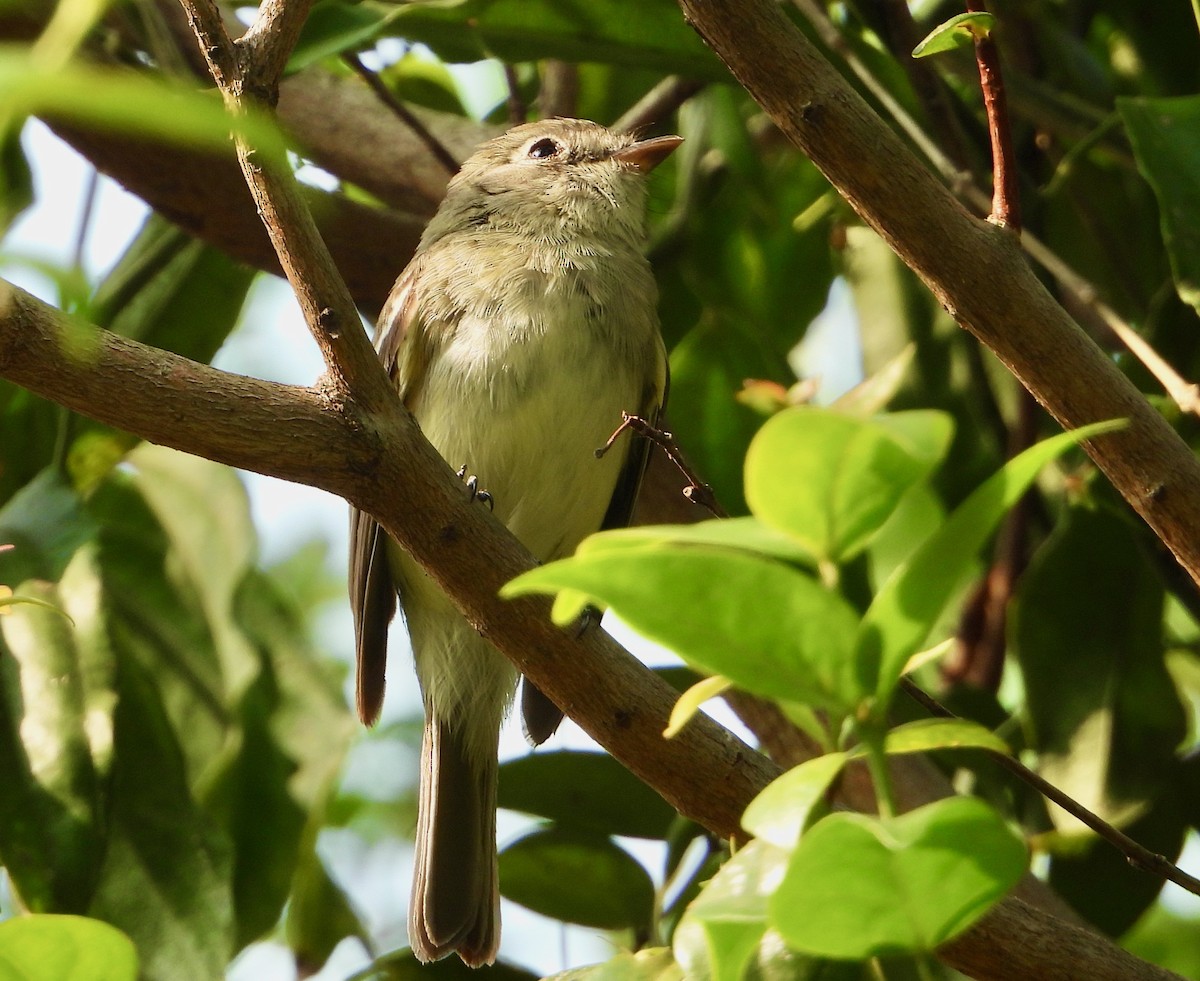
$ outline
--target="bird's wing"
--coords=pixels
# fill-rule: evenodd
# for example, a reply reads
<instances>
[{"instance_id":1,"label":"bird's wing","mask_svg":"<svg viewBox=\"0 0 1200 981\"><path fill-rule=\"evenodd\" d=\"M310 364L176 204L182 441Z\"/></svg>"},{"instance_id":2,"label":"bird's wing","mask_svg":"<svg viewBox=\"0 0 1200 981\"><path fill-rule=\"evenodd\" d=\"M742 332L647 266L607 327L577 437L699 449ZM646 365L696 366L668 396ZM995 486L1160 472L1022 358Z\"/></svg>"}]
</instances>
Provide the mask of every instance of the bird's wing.
<instances>
[{"instance_id":1,"label":"bird's wing","mask_svg":"<svg viewBox=\"0 0 1200 981\"><path fill-rule=\"evenodd\" d=\"M350 531L349 593L355 628L357 712L363 724L372 725L378 718L384 695L388 627L397 609L397 590L388 562L388 535L370 515L355 508L350 509ZM412 330L418 310L414 286L418 266L414 262L399 278L381 313L376 331L375 346L390 378L396 383L401 399L410 404L424 372L421 360L428 355L418 330Z\"/></svg>"}]
</instances>

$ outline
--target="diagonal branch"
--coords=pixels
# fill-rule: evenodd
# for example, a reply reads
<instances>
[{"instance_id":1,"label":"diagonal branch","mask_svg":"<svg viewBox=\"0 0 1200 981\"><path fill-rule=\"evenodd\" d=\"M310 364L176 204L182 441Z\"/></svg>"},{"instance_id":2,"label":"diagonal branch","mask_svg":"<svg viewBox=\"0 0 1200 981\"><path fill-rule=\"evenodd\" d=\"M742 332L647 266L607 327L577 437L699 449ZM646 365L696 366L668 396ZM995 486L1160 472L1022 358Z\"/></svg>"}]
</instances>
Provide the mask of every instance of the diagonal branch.
<instances>
[{"instance_id":1,"label":"diagonal branch","mask_svg":"<svg viewBox=\"0 0 1200 981\"><path fill-rule=\"evenodd\" d=\"M662 739L677 694L602 631L592 629L579 636L552 627L545 599L504 602L497 597L501 584L534 566L533 558L486 509L469 503L460 483L396 400L388 424L368 429L335 392L297 388L232 375L71 320L15 287L0 285L0 376L91 417L165 445L272 476L302 482L345 497L374 516L424 566L484 635L602 746L678 810L723 838L741 838L740 817L747 804L780 772L777 767L702 713L671 740ZM1091 932L1073 926L1020 899L1010 898L942 952L946 961L978 978L1071 977L1084 964L1092 981L1179 981L1173 974L1145 964Z\"/></svg>"},{"instance_id":2,"label":"diagonal branch","mask_svg":"<svg viewBox=\"0 0 1200 981\"><path fill-rule=\"evenodd\" d=\"M600 629L579 636L552 626L547 600L502 601L497 594L505 582L536 565L532 557L487 509L470 503L459 481L395 398L367 427L355 405L335 390L298 388L230 374L75 321L0 280L0 376L81 413L155 442L234 466L324 489L372 513L457 602L469 620L602 746L676 808L722 838L743 836L738 822L746 805L780 770L713 721L701 715L672 741L661 738L677 694Z\"/></svg>"},{"instance_id":3,"label":"diagonal branch","mask_svg":"<svg viewBox=\"0 0 1200 981\"><path fill-rule=\"evenodd\" d=\"M321 349L336 386L352 393L363 409L374 410L396 400L380 364L361 327L359 315L308 210L284 158L273 158L235 137L238 157L246 182L310 330ZM263 4L258 19L233 54L215 0L181 0L211 72L232 114L237 117L275 102L279 77L307 15L312 0L275 0Z\"/></svg>"},{"instance_id":4,"label":"diagonal branch","mask_svg":"<svg viewBox=\"0 0 1200 981\"><path fill-rule=\"evenodd\" d=\"M1130 423L1123 431L1085 443L1085 449L1131 506L1145 519L1197 584L1200 576L1200 461L1136 388L1047 292L1022 256L1016 236L969 214L821 56L778 6L767 0L678 0L687 18L791 141L805 152L853 207L916 272L955 319L989 347L1062 426L1070 429L1103 419L1126 418Z\"/></svg>"}]
</instances>

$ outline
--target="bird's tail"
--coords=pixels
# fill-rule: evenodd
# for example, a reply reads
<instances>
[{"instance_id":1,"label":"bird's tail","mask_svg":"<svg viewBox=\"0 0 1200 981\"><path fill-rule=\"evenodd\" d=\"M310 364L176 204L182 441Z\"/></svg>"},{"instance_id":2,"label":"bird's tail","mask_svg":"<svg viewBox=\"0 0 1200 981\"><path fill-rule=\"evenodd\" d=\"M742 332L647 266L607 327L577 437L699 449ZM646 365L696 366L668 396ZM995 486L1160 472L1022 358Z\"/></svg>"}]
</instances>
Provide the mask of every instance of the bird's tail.
<instances>
[{"instance_id":1,"label":"bird's tail","mask_svg":"<svg viewBox=\"0 0 1200 981\"><path fill-rule=\"evenodd\" d=\"M415 871L409 913L409 937L415 956L424 963L456 952L468 966L477 967L494 962L499 942L499 904L496 835L497 754L495 748L481 760L469 758L462 736L432 711L428 711L422 746Z\"/></svg>"}]
</instances>

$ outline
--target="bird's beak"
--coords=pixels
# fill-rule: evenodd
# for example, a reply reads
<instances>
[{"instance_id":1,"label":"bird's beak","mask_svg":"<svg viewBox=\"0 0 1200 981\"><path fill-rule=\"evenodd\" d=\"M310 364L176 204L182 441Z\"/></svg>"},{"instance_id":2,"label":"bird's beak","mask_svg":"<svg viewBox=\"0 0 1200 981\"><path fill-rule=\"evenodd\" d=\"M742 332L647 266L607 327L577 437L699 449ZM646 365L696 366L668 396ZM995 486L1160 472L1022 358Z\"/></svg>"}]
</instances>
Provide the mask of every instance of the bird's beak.
<instances>
[{"instance_id":1,"label":"bird's beak","mask_svg":"<svg viewBox=\"0 0 1200 981\"><path fill-rule=\"evenodd\" d=\"M682 137L670 135L640 141L613 152L612 157L617 160L632 167L642 173L649 173L672 153L683 141Z\"/></svg>"}]
</instances>

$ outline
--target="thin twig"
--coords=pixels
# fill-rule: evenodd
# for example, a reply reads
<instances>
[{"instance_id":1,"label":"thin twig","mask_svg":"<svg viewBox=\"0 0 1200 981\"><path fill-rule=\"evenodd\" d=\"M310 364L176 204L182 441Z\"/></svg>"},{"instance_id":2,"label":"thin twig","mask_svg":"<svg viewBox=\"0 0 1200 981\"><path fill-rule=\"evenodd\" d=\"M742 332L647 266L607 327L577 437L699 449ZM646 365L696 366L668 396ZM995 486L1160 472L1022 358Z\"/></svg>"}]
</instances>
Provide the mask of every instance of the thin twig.
<instances>
[{"instance_id":1,"label":"thin twig","mask_svg":"<svg viewBox=\"0 0 1200 981\"><path fill-rule=\"evenodd\" d=\"M1049 246L1027 231L1022 231L1021 245L1030 256L1057 281L1058 285L1082 308L1092 311L1144 365L1183 412L1200 414L1200 387L1187 381L1169 364L1124 320L1109 306L1099 299L1099 290L1058 256ZM847 65L883 107L913 144L934 167L958 197L981 213L987 213L990 203L987 197L974 183L970 175L958 167L925 132L865 65L845 44L837 41L840 35L836 27L812 0L791 0L827 45L840 54Z\"/></svg>"},{"instance_id":2,"label":"thin twig","mask_svg":"<svg viewBox=\"0 0 1200 981\"><path fill-rule=\"evenodd\" d=\"M99 171L93 166L86 179L84 198L81 208L81 216L72 251L72 264L77 271L82 272L83 268L84 254L94 218L96 201L99 185Z\"/></svg>"},{"instance_id":3,"label":"thin twig","mask_svg":"<svg viewBox=\"0 0 1200 981\"><path fill-rule=\"evenodd\" d=\"M1131 866L1173 882L1189 892L1200 896L1200 880L1186 873L1164 856L1150 851L1108 823L1013 757L984 750L1004 768L1092 830L1099 836L1121 852ZM959 717L906 677L901 679L901 688L915 701L936 717L951 719Z\"/></svg>"},{"instance_id":4,"label":"thin twig","mask_svg":"<svg viewBox=\"0 0 1200 981\"><path fill-rule=\"evenodd\" d=\"M597 459L605 455L624 431L631 430L659 446L680 471L688 482L688 486L682 492L688 500L705 508L717 518L729 517L717 501L711 486L700 480L695 472L684 459L672 434L659 429L638 416L622 412L622 421L603 446L595 451Z\"/></svg>"},{"instance_id":5,"label":"thin twig","mask_svg":"<svg viewBox=\"0 0 1200 981\"><path fill-rule=\"evenodd\" d=\"M950 684L963 683L994 693L999 687L1006 657L1008 609L1017 583L1027 561L1027 535L1031 506L1035 498L1034 491L1027 491L1006 516L998 536L991 565L965 605L959 623L954 651L941 666L942 678ZM1040 413L1036 402L1027 390L1019 389L1018 420L1008 435L1007 458L1011 460L1035 443Z\"/></svg>"},{"instance_id":6,"label":"thin twig","mask_svg":"<svg viewBox=\"0 0 1200 981\"><path fill-rule=\"evenodd\" d=\"M446 170L451 176L459 170L459 163L442 142L392 93L375 72L366 67L355 53L347 52L342 55L342 60L359 75L388 109L407 126L413 131L434 157Z\"/></svg>"},{"instance_id":7,"label":"thin twig","mask_svg":"<svg viewBox=\"0 0 1200 981\"><path fill-rule=\"evenodd\" d=\"M558 59L547 59L543 64L540 89L537 100L538 112L542 118L559 117L575 117L578 111L579 79L578 65Z\"/></svg>"},{"instance_id":8,"label":"thin twig","mask_svg":"<svg viewBox=\"0 0 1200 981\"><path fill-rule=\"evenodd\" d=\"M659 122L669 115L704 87L703 82L676 76L669 76L657 84L615 121L612 125L612 129L618 132L635 131Z\"/></svg>"},{"instance_id":9,"label":"thin twig","mask_svg":"<svg viewBox=\"0 0 1200 981\"><path fill-rule=\"evenodd\" d=\"M355 393L355 399L367 413L396 397L362 328L358 312L305 203L284 157L272 157L239 137L235 138L239 162L254 201L309 327L328 365L335 391ZM213 76L231 113L240 116L254 109L274 105L278 79L311 4L311 0L268 0L260 10L260 18L246 34L253 40L235 48L226 33L214 0L180 0Z\"/></svg>"},{"instance_id":10,"label":"thin twig","mask_svg":"<svg viewBox=\"0 0 1200 981\"><path fill-rule=\"evenodd\" d=\"M239 53L240 81L243 87L273 106L278 94L278 85L297 42L314 0L262 0L255 18L241 38L234 43Z\"/></svg>"},{"instance_id":11,"label":"thin twig","mask_svg":"<svg viewBox=\"0 0 1200 981\"><path fill-rule=\"evenodd\" d=\"M508 91L507 104L510 123L516 125L523 123L527 120L528 109L520 92L520 83L514 66L506 62L503 66L504 75Z\"/></svg>"},{"instance_id":12,"label":"thin twig","mask_svg":"<svg viewBox=\"0 0 1200 981\"><path fill-rule=\"evenodd\" d=\"M1021 224L1019 200L1018 171L1016 166L999 52L991 32L975 32L974 45L991 141L993 164L993 196L991 220L999 226L1009 228L1019 233ZM982 0L967 0L966 7L969 12L984 12L986 8Z\"/></svg>"}]
</instances>

